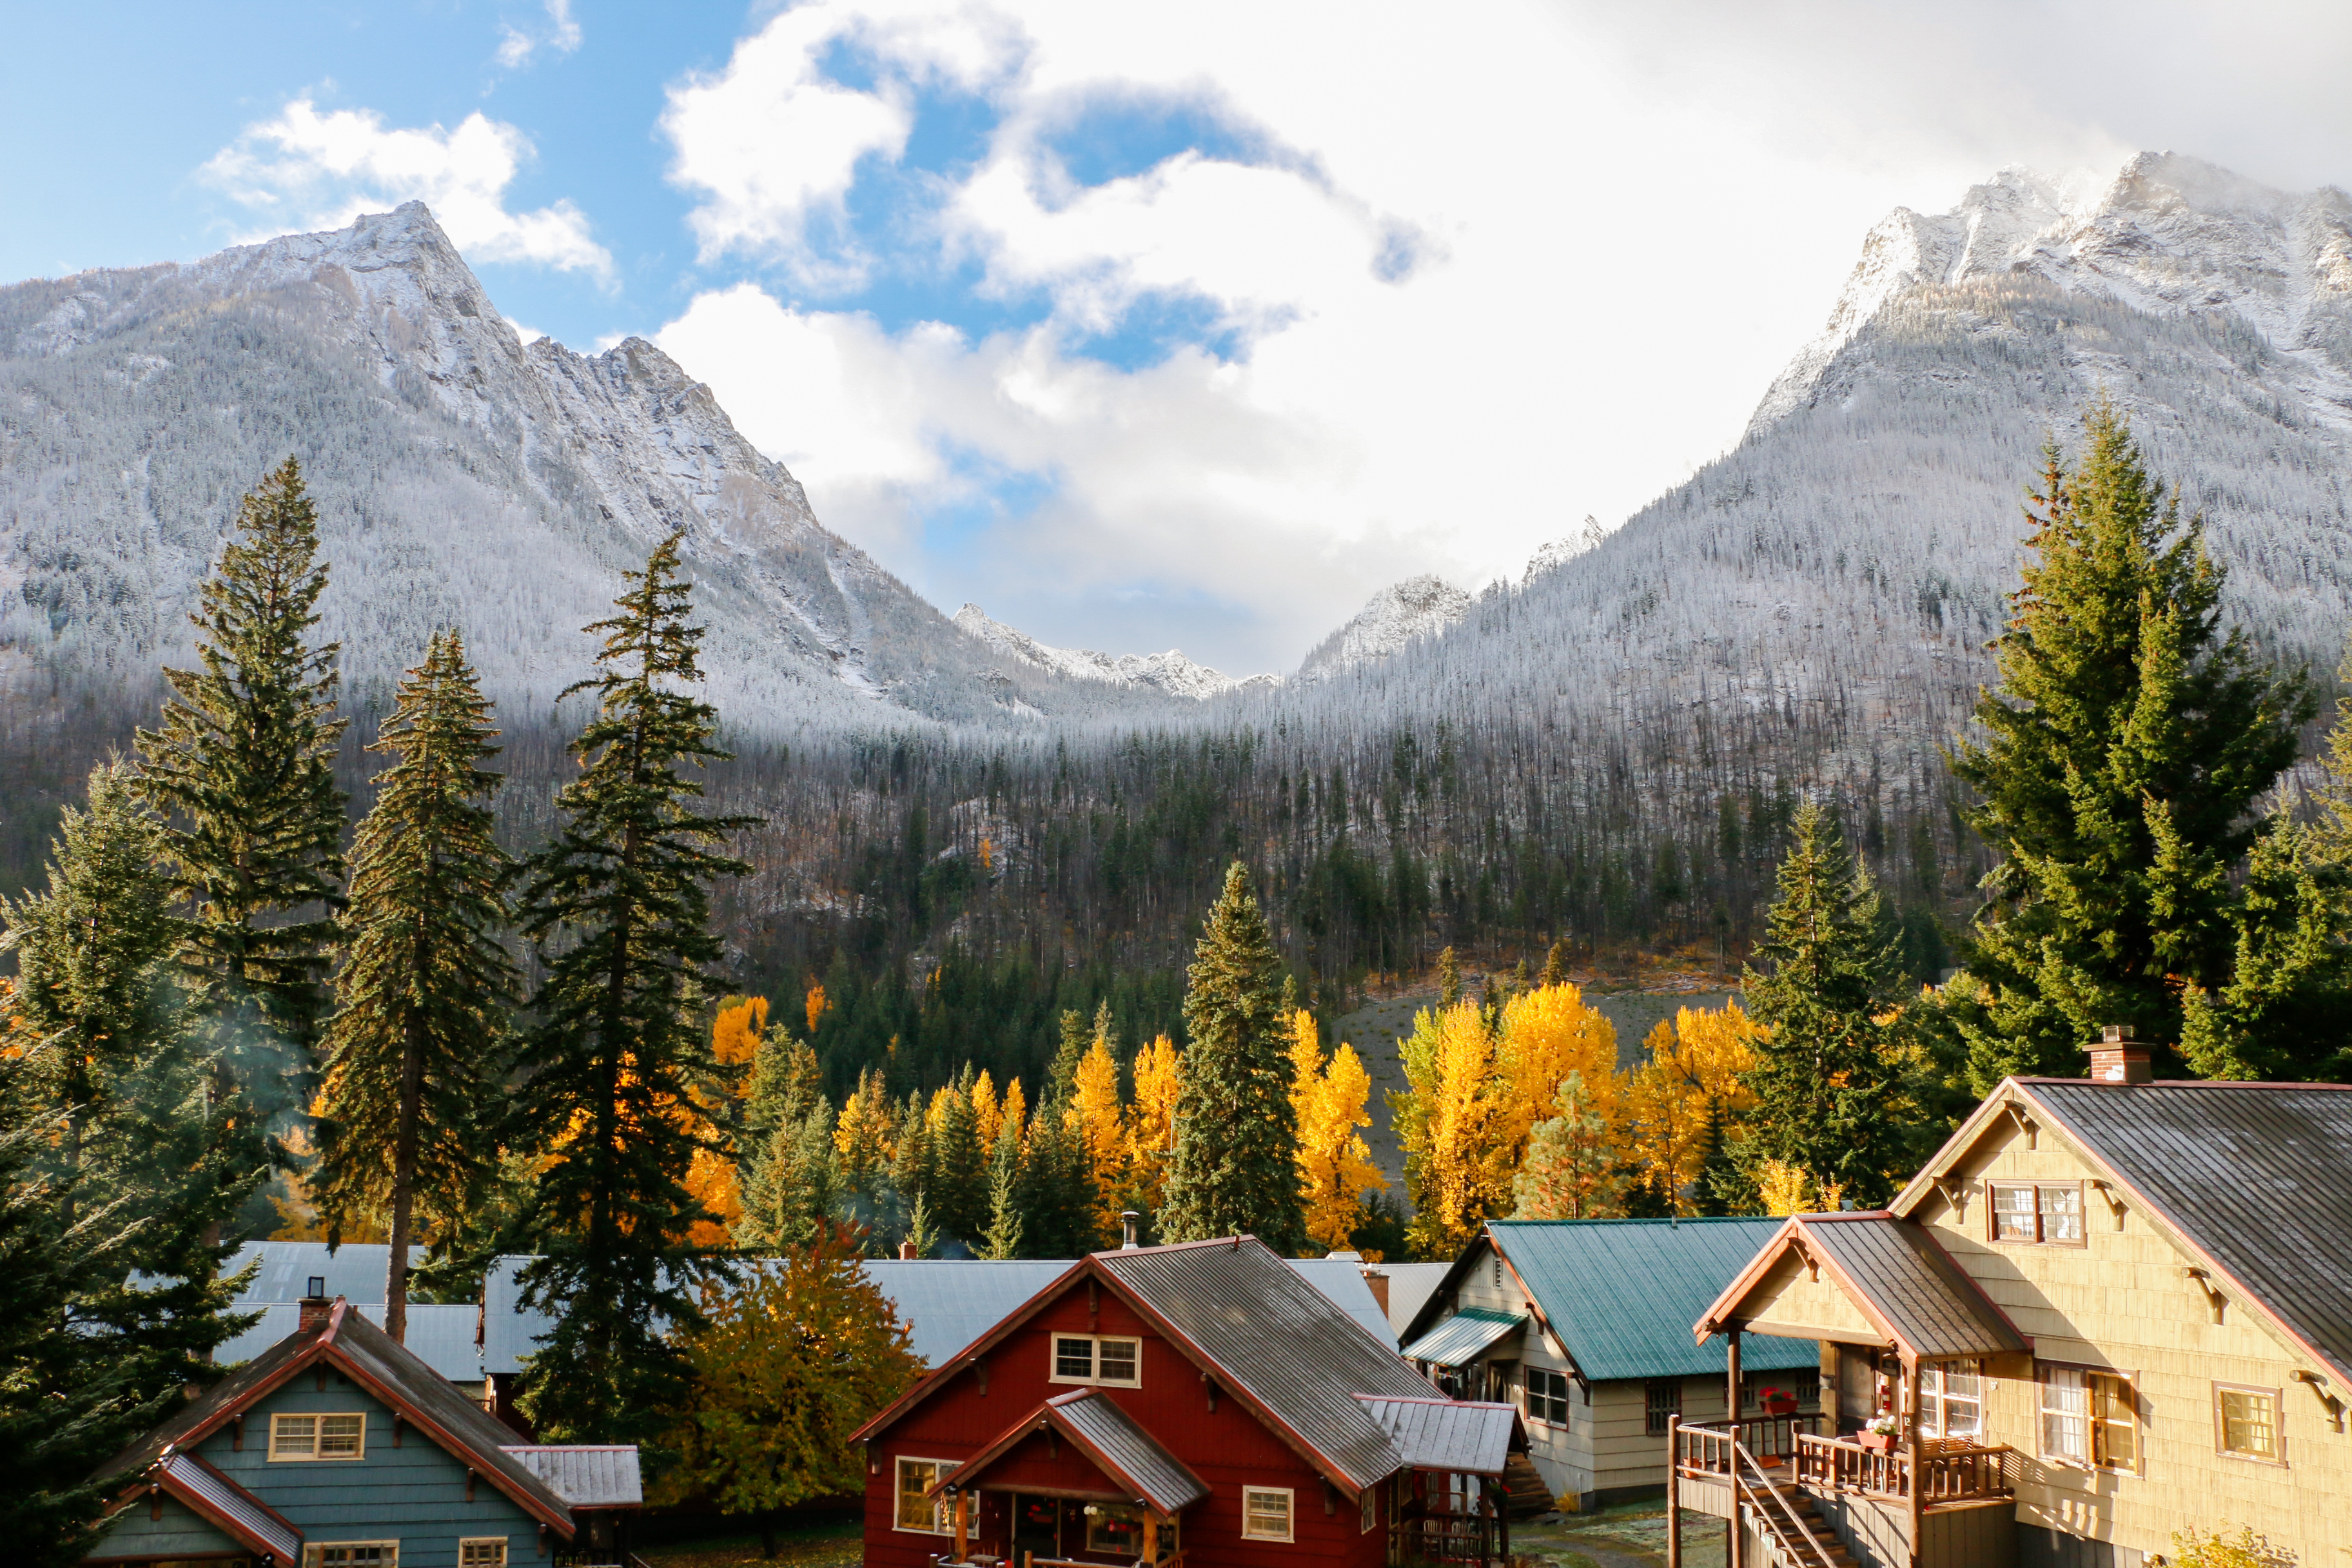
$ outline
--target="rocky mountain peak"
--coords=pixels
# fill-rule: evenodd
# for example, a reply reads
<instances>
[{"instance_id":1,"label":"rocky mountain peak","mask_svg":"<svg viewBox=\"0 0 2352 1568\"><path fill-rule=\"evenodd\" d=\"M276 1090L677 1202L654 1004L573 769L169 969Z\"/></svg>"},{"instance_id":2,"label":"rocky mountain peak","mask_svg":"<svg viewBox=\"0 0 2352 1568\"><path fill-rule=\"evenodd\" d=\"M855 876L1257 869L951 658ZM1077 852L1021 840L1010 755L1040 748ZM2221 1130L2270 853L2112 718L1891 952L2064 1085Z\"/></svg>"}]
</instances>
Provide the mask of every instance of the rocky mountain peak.
<instances>
[{"instance_id":1,"label":"rocky mountain peak","mask_svg":"<svg viewBox=\"0 0 2352 1568\"><path fill-rule=\"evenodd\" d=\"M1467 615L1472 598L1466 592L1433 574L1411 577L1376 593L1362 609L1308 653L1298 671L1299 679L1326 679L1347 668L1383 658L1419 638L1441 636Z\"/></svg>"}]
</instances>

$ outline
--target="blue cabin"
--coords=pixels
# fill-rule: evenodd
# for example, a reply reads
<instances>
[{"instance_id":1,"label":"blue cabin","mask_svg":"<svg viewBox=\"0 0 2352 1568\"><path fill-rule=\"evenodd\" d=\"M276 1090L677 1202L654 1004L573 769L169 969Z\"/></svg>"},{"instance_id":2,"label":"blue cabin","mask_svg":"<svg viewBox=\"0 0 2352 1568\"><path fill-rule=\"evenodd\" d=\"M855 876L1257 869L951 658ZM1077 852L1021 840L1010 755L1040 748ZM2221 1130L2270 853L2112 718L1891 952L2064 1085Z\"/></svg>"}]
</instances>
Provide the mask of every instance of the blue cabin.
<instances>
[{"instance_id":1,"label":"blue cabin","mask_svg":"<svg viewBox=\"0 0 2352 1568\"><path fill-rule=\"evenodd\" d=\"M305 1300L299 1327L100 1469L115 1485L103 1533L83 1562L122 1568L204 1563L205 1568L506 1568L551 1563L556 1551L611 1546L620 1519L641 1504L635 1448L528 1445L344 1301Z\"/></svg>"}]
</instances>

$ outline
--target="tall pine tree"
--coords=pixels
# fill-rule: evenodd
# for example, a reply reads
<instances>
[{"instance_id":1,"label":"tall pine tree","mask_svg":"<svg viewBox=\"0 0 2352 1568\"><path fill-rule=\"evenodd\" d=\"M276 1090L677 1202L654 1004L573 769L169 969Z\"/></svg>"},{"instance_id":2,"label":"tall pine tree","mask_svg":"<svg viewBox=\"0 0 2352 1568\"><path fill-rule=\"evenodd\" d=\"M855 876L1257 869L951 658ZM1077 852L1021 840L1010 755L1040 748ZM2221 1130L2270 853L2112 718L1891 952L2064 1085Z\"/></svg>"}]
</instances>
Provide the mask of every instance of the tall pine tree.
<instances>
[{"instance_id":1,"label":"tall pine tree","mask_svg":"<svg viewBox=\"0 0 2352 1568\"><path fill-rule=\"evenodd\" d=\"M716 710L682 690L700 681L689 595L674 534L628 580L616 616L587 628L604 637L598 677L568 689L595 691L599 707L571 748L583 771L559 795L562 826L527 863L518 920L535 942L546 977L532 1003L534 1024L521 1040L508 1137L545 1155L530 1202L528 1226L542 1254L522 1275L528 1300L561 1314L535 1363L528 1414L558 1440L651 1440L688 1375L678 1350L659 1325L690 1329L699 1319L686 1286L689 1229L705 1216L684 1184L698 1142L682 1112L693 1085L717 1070L698 1020L706 970L722 952L711 928L708 882L750 869L714 847L757 819L698 815L702 785L685 771L728 756L713 743Z\"/></svg>"},{"instance_id":2,"label":"tall pine tree","mask_svg":"<svg viewBox=\"0 0 2352 1568\"><path fill-rule=\"evenodd\" d=\"M502 780L480 765L497 753L489 709L455 630L434 635L423 663L407 673L373 750L398 759L377 777L377 800L355 837L350 906L344 920L350 958L336 980L340 1006L327 1028L324 1087L318 1108L320 1158L310 1185L333 1241L359 1215L383 1214L390 1239L383 1329L395 1341L404 1337L409 1253L420 1211L446 1245L463 1223L476 1188L495 1169L498 1152L485 1114L496 1100L496 1052L515 988L516 969L501 938L508 915L501 886L509 858L494 839L489 804Z\"/></svg>"},{"instance_id":3,"label":"tall pine tree","mask_svg":"<svg viewBox=\"0 0 2352 1568\"><path fill-rule=\"evenodd\" d=\"M2259 831L2253 805L2296 758L2296 729L2311 710L2306 683L2260 668L2238 630L2221 630L2222 571L2205 553L2202 524L2149 476L2124 420L2104 398L2086 413L2084 448L2071 466L2053 445L2030 515L2033 552L1996 650L2001 682L1977 707L1988 741L1960 747L1953 766L1979 796L1971 823L2001 858L1990 877L1969 968L1988 988L1988 1005L1957 1022L1969 1049L1969 1078L1979 1094L2009 1074L2074 1073L2101 1024L2131 1025L2143 1038L2179 1040L2185 991L2227 992L2235 972L2236 878Z\"/></svg>"},{"instance_id":4,"label":"tall pine tree","mask_svg":"<svg viewBox=\"0 0 2352 1568\"><path fill-rule=\"evenodd\" d=\"M1756 951L1768 967L1745 971L1743 984L1748 1014L1767 1028L1752 1038L1753 1064L1740 1079L1755 1100L1739 1142L1741 1163L1750 1169L1768 1158L1803 1169L1817 1184L1832 1184L1866 1208L1886 1199L1896 1173L1907 1170L1913 1151L1903 1107L1904 1053L1892 1024L1883 1024L1895 972L1891 942L1868 872L1848 851L1837 825L1816 803L1806 802L1792 823L1790 847L1778 872L1779 897L1768 915L1768 936Z\"/></svg>"},{"instance_id":5,"label":"tall pine tree","mask_svg":"<svg viewBox=\"0 0 2352 1568\"><path fill-rule=\"evenodd\" d=\"M1177 1136L1158 1228L1164 1240L1181 1241L1249 1232L1284 1256L1297 1253L1306 1244L1297 1163L1298 1136L1291 1092L1292 1066L1281 1013L1281 970L1265 920L1242 863L1233 863L1198 943L1183 1009L1188 1036L1177 1113Z\"/></svg>"},{"instance_id":6,"label":"tall pine tree","mask_svg":"<svg viewBox=\"0 0 2352 1568\"><path fill-rule=\"evenodd\" d=\"M344 721L335 718L338 645L309 643L329 574L318 558L316 511L292 457L243 500L239 531L199 590L197 670L166 669L172 690L161 730L138 731L142 794L164 816L165 858L175 891L188 907L180 958L193 1011L206 1027L222 1071L266 1118L299 1109L308 1098L311 1051L328 1005L326 977L335 940L346 798L334 781L333 763Z\"/></svg>"}]
</instances>

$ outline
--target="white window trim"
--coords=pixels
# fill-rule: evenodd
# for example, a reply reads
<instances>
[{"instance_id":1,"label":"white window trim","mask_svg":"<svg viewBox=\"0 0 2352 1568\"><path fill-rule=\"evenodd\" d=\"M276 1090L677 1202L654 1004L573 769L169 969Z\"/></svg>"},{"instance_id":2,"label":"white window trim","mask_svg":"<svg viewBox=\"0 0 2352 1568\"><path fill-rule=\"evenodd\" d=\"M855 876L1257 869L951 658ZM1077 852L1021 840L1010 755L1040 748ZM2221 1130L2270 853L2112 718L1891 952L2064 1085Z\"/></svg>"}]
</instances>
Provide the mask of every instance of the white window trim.
<instances>
[{"instance_id":1,"label":"white window trim","mask_svg":"<svg viewBox=\"0 0 2352 1568\"><path fill-rule=\"evenodd\" d=\"M2281 1469L2289 1468L2285 1426L2285 1404L2283 1389L2273 1386L2213 1380L2211 1396L2216 1457ZM2272 1457L2226 1447L2227 1425L2223 1399L2224 1393L2261 1395L2270 1402L2272 1429L2277 1452Z\"/></svg>"},{"instance_id":2,"label":"white window trim","mask_svg":"<svg viewBox=\"0 0 2352 1568\"><path fill-rule=\"evenodd\" d=\"M496 1568L504 1568L509 1554L509 1542L507 1536L461 1538L458 1542L458 1563L461 1568L467 1568L467 1550L470 1547L495 1545L498 1549Z\"/></svg>"},{"instance_id":3,"label":"white window trim","mask_svg":"<svg viewBox=\"0 0 2352 1568\"><path fill-rule=\"evenodd\" d=\"M952 1507L942 1500L933 1505L935 1519L944 1519L944 1523L929 1530L903 1524L899 1519L899 1500L905 1496L901 1477L902 1467L910 1464L928 1464L940 1468L935 1473L934 1483L944 1475L951 1474L961 1465L960 1460L913 1455L895 1456L893 1473L893 1530L898 1532L921 1534L930 1536L953 1536Z\"/></svg>"},{"instance_id":4,"label":"white window trim","mask_svg":"<svg viewBox=\"0 0 2352 1568\"><path fill-rule=\"evenodd\" d=\"M334 1411L272 1413L271 1416L267 1458L267 1462L316 1462L335 1463L362 1461L366 1456L368 1422L364 1412L338 1410ZM347 1454L321 1455L317 1450L321 1436L318 1423L334 1416L355 1416L360 1422L358 1451ZM281 1452L278 1436L279 1424L289 1420L305 1420L312 1422L312 1447L310 1452ZM328 1544L383 1544L376 1542L333 1542Z\"/></svg>"},{"instance_id":5,"label":"white window trim","mask_svg":"<svg viewBox=\"0 0 2352 1568\"><path fill-rule=\"evenodd\" d=\"M306 1568L319 1568L324 1562L324 1553L328 1548L375 1548L388 1551L390 1556L383 1560L384 1568L397 1568L400 1542L396 1539L379 1541L351 1540L305 1543L303 1563Z\"/></svg>"},{"instance_id":6,"label":"white window trim","mask_svg":"<svg viewBox=\"0 0 2352 1568\"><path fill-rule=\"evenodd\" d=\"M1141 1384L1141 1340L1140 1336L1068 1333L1055 1331L1048 1335L1048 1382L1058 1384L1121 1387L1139 1387ZM1124 1379L1107 1378L1101 1375L1102 1348L1106 1343L1126 1344L1134 1347L1135 1376ZM1067 1341L1086 1341L1091 1347L1089 1365L1095 1369L1093 1374L1084 1377L1064 1375L1059 1369L1059 1345Z\"/></svg>"},{"instance_id":7,"label":"white window trim","mask_svg":"<svg viewBox=\"0 0 2352 1568\"><path fill-rule=\"evenodd\" d=\"M1295 1490L1287 1488L1244 1487L1243 1493L1242 1535L1243 1539L1288 1543L1295 1541ZM1284 1532L1278 1535L1255 1529L1251 1507L1252 1499L1260 1497L1278 1497L1283 1500L1284 1518Z\"/></svg>"}]
</instances>

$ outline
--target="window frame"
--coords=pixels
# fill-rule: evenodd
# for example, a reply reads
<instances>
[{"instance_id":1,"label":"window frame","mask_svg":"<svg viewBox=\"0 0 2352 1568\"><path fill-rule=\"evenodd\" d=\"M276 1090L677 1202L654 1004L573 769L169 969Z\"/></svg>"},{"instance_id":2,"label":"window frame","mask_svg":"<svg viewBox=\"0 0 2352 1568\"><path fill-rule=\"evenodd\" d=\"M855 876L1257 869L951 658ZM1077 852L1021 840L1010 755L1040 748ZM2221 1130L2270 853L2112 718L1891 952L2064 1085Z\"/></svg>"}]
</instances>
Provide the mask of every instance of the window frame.
<instances>
[{"instance_id":1,"label":"window frame","mask_svg":"<svg viewBox=\"0 0 2352 1568\"><path fill-rule=\"evenodd\" d=\"M894 1531L935 1536L952 1536L954 1532L952 1508L944 1499L931 1503L935 1526L926 1529L904 1523L904 1503L908 1496L903 1479L904 1468L911 1465L932 1466L932 1479L921 1489L925 1491L961 1467L961 1460L911 1455L893 1455L894 1498L892 1528Z\"/></svg>"},{"instance_id":2,"label":"window frame","mask_svg":"<svg viewBox=\"0 0 2352 1568\"><path fill-rule=\"evenodd\" d=\"M509 1538L505 1536L488 1537L463 1537L458 1542L458 1568L506 1568L510 1554ZM470 1548L494 1546L497 1550L497 1556L494 1562L475 1561L469 1563L467 1554Z\"/></svg>"},{"instance_id":3,"label":"window frame","mask_svg":"<svg viewBox=\"0 0 2352 1568\"><path fill-rule=\"evenodd\" d=\"M2144 1476L2146 1462L2146 1428L2137 1394L2138 1373L2109 1368L2085 1368L2085 1383L2089 1399L2095 1468L2113 1474ZM2133 1446L2133 1462L2126 1466L2112 1462L2104 1433L2117 1423L2112 1416L2102 1416L2099 1412L2100 1392L2096 1384L2101 1380L2119 1385L2128 1412Z\"/></svg>"},{"instance_id":4,"label":"window frame","mask_svg":"<svg viewBox=\"0 0 2352 1568\"><path fill-rule=\"evenodd\" d=\"M1567 1372L1538 1366L1523 1367L1522 1386L1522 1415L1528 1420L1567 1432L1571 1425L1569 1414L1571 1405L1570 1380ZM1549 1412L1555 1404L1559 1415L1555 1419ZM1543 1380L1543 1392L1538 1393L1538 1379Z\"/></svg>"},{"instance_id":5,"label":"window frame","mask_svg":"<svg viewBox=\"0 0 2352 1568\"><path fill-rule=\"evenodd\" d=\"M1968 1357L1924 1364L1919 1369L1915 1403L1919 1414L1920 1436L1982 1441L1985 1432L1985 1375L1980 1358ZM1975 1394L1961 1397L1975 1407L1976 1416L1973 1431L1957 1434L1950 1430L1948 1379L1955 1374L1973 1378L1977 1384ZM1936 1415L1932 1426L1926 1415L1932 1401ZM1929 1392L1929 1376L1934 1376L1934 1393Z\"/></svg>"},{"instance_id":6,"label":"window frame","mask_svg":"<svg viewBox=\"0 0 2352 1568\"><path fill-rule=\"evenodd\" d=\"M1377 1486L1368 1486L1360 1498L1360 1533L1369 1533L1377 1528L1379 1523L1379 1489Z\"/></svg>"},{"instance_id":7,"label":"window frame","mask_svg":"<svg viewBox=\"0 0 2352 1568\"><path fill-rule=\"evenodd\" d=\"M1245 1486L1242 1489L1241 1539L1282 1543L1294 1543L1296 1540L1295 1488ZM1277 1497L1282 1500L1283 1518L1283 1532L1278 1536L1255 1529L1252 1500L1260 1497Z\"/></svg>"},{"instance_id":8,"label":"window frame","mask_svg":"<svg viewBox=\"0 0 2352 1568\"><path fill-rule=\"evenodd\" d=\"M1682 1415L1684 1403L1684 1380L1677 1378L1644 1380L1645 1436L1663 1436L1668 1429L1668 1418ZM1672 1402L1661 1409L1656 1397L1659 1391L1672 1389Z\"/></svg>"},{"instance_id":9,"label":"window frame","mask_svg":"<svg viewBox=\"0 0 2352 1568\"><path fill-rule=\"evenodd\" d=\"M2035 1435L2037 1458L2043 1461L2082 1469L2095 1468L2087 1373L2091 1369L2074 1364L2037 1360L2035 1363L2036 1409ZM2058 1451L2049 1441L2050 1421L2053 1414L2062 1419L2080 1420L2083 1452L2079 1456ZM2048 1390L2056 1385L2052 1373L2071 1374L2076 1381L2074 1388L2083 1398L2080 1411L2053 1410L2048 1399Z\"/></svg>"},{"instance_id":10,"label":"window frame","mask_svg":"<svg viewBox=\"0 0 2352 1568\"><path fill-rule=\"evenodd\" d=\"M368 1424L365 1411L337 1410L312 1412L272 1412L265 1462L315 1462L336 1463L362 1461L366 1458ZM358 1440L353 1452L327 1454L318 1451L325 1437L322 1424L326 1419L351 1417L359 1422ZM306 1422L310 1424L310 1447L307 1452L295 1452L286 1449L280 1440L281 1423ZM354 1542L349 1544L374 1544L370 1542Z\"/></svg>"},{"instance_id":11,"label":"window frame","mask_svg":"<svg viewBox=\"0 0 2352 1568\"><path fill-rule=\"evenodd\" d=\"M1987 1181L1986 1239L1996 1245L2014 1247L2032 1246L2087 1247L2089 1231L2083 1180L2045 1180L2020 1178ZM2030 1238L2001 1236L2000 1193L2030 1189L2033 1194L2034 1236ZM2074 1197L2075 1237L2072 1238L2053 1238L2046 1235L2048 1217L2041 1198L2043 1191L2071 1191Z\"/></svg>"},{"instance_id":12,"label":"window frame","mask_svg":"<svg viewBox=\"0 0 2352 1568\"><path fill-rule=\"evenodd\" d=\"M1048 1334L1048 1383L1066 1385L1140 1388L1143 1337L1133 1335L1070 1333L1055 1331ZM1125 1344L1133 1348L1134 1376L1123 1380L1102 1375L1104 1344ZM1089 1373L1083 1377L1065 1374L1061 1369L1061 1346L1066 1342L1082 1342L1087 1343Z\"/></svg>"},{"instance_id":13,"label":"window frame","mask_svg":"<svg viewBox=\"0 0 2352 1568\"><path fill-rule=\"evenodd\" d=\"M398 1568L401 1542L397 1539L378 1541L355 1540L305 1542L303 1550L303 1568L324 1568L326 1552L331 1549L373 1548L388 1551L391 1556L381 1561L381 1568Z\"/></svg>"},{"instance_id":14,"label":"window frame","mask_svg":"<svg viewBox=\"0 0 2352 1568\"><path fill-rule=\"evenodd\" d=\"M2217 1456L2278 1468L2289 1468L2284 1425L2285 1404L2282 1388L2218 1380L2211 1382L2211 1401L2215 1449ZM2277 1452L2271 1457L2227 1447L2227 1424L2223 1395L2228 1393L2259 1395L2271 1401L2271 1426Z\"/></svg>"}]
</instances>

